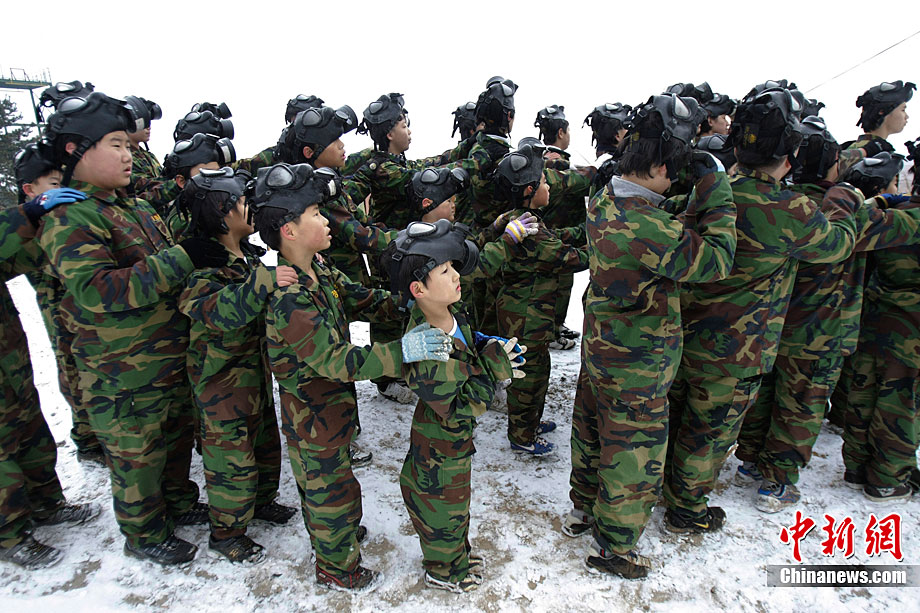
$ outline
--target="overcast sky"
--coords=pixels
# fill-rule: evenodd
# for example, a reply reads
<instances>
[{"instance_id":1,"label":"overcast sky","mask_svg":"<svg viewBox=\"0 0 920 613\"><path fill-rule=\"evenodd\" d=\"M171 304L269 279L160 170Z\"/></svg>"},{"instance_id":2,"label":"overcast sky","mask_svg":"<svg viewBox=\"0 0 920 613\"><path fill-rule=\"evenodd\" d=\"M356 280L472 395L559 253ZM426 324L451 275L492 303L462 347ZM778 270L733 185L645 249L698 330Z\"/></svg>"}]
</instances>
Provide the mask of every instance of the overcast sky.
<instances>
[{"instance_id":1,"label":"overcast sky","mask_svg":"<svg viewBox=\"0 0 920 613\"><path fill-rule=\"evenodd\" d=\"M532 123L539 107L563 104L573 130L572 153L593 160L589 128L580 126L584 117L598 104L618 101L635 105L675 82L709 82L714 90L740 99L755 83L786 77L806 91L920 29L920 4L914 0L880 3L777 1L767 3L558 1L554 2L406 2L225 2L202 5L168 1L149 3L52 1L20 6L25 27L6 26L0 42L0 74L49 71L52 81L92 81L98 90L114 96L137 95L159 102L165 115L154 124L150 147L161 159L171 148L174 125L196 101L226 102L232 110L237 154L245 158L278 141L287 100L299 93L317 95L333 106L349 104L358 114L381 94L393 91L404 93L414 135L409 158L433 155L451 146L452 110L477 97L490 76L501 75L519 84L512 141L538 134ZM920 82L920 35L808 94L828 104L822 114L839 142L857 137L855 97L872 85L898 79ZM896 146L920 135L920 101L908 104L909 122L905 132L890 139ZM368 136L350 135L344 140L349 153L371 145ZM22 110L28 110L28 95L13 95ZM44 15L26 15L33 7Z\"/></svg>"}]
</instances>

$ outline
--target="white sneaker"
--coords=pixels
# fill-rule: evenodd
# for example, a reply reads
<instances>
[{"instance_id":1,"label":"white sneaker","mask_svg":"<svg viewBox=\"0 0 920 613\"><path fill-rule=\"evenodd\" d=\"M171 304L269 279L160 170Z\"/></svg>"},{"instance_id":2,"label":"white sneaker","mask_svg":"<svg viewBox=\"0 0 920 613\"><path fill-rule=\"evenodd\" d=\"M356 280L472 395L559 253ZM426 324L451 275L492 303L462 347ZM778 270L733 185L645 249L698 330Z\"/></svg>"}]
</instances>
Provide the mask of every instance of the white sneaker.
<instances>
[{"instance_id":1,"label":"white sneaker","mask_svg":"<svg viewBox=\"0 0 920 613\"><path fill-rule=\"evenodd\" d=\"M564 535L574 538L583 535L591 530L595 522L595 518L584 511L573 508L565 518L561 530Z\"/></svg>"},{"instance_id":2,"label":"white sneaker","mask_svg":"<svg viewBox=\"0 0 920 613\"><path fill-rule=\"evenodd\" d=\"M382 391L378 389L379 394L388 399L401 404L414 405L419 401L417 395L408 388L405 384L393 381Z\"/></svg>"},{"instance_id":3,"label":"white sneaker","mask_svg":"<svg viewBox=\"0 0 920 613\"><path fill-rule=\"evenodd\" d=\"M459 594L477 589L482 583L482 576L470 571L465 578L457 582L452 582L434 577L426 572L424 578L425 584L431 588L444 590Z\"/></svg>"},{"instance_id":4,"label":"white sneaker","mask_svg":"<svg viewBox=\"0 0 920 613\"><path fill-rule=\"evenodd\" d=\"M508 408L507 405L507 390L501 386L501 388L497 387L494 396L490 409L498 412L507 413Z\"/></svg>"}]
</instances>

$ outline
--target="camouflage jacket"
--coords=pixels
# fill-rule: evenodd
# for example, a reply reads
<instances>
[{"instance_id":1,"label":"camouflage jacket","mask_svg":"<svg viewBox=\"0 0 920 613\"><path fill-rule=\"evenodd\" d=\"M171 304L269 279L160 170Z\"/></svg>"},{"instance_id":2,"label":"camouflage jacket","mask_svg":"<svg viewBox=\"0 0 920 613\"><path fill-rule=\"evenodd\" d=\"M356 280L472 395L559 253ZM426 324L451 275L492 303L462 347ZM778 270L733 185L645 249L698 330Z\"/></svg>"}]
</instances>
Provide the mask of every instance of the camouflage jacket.
<instances>
[{"instance_id":1,"label":"camouflage jacket","mask_svg":"<svg viewBox=\"0 0 920 613\"><path fill-rule=\"evenodd\" d=\"M300 282L273 291L269 299L266 314L266 329L271 369L279 384L285 433L288 439L305 448L326 449L348 444L353 437L357 405L353 381L400 375L402 364L401 341L361 347L350 343L349 322L357 317L373 321L392 321L400 318L397 306L388 292L368 289L352 282L339 271L314 261L312 267L318 278L317 283L305 272L279 255L278 265L294 266Z\"/></svg>"},{"instance_id":2,"label":"camouflage jacket","mask_svg":"<svg viewBox=\"0 0 920 613\"><path fill-rule=\"evenodd\" d=\"M437 455L454 458L467 457L475 452L472 435L474 419L483 413L493 400L495 383L512 377L512 371L508 358L498 343L489 344L479 351L472 342L473 335L464 312L455 304L451 309L466 343L454 338L454 348L447 362L429 360L403 365L403 374L408 387L419 396L416 412L423 410L430 411L445 428L445 436L440 439L429 428L423 440L417 440L414 427L409 450L425 462ZM426 322L424 315L416 305L411 312L407 331ZM457 432L466 430L470 434L457 445Z\"/></svg>"},{"instance_id":3,"label":"camouflage jacket","mask_svg":"<svg viewBox=\"0 0 920 613\"><path fill-rule=\"evenodd\" d=\"M859 351L866 351L887 360L892 360L916 369L920 367L920 246L915 245L874 251L869 257L875 260L873 270L866 287L862 324L859 341ZM920 197L913 196L910 202L903 204L903 208L920 208Z\"/></svg>"},{"instance_id":4,"label":"camouflage jacket","mask_svg":"<svg viewBox=\"0 0 920 613\"><path fill-rule=\"evenodd\" d=\"M558 288L558 277L561 272L577 272L588 268L588 253L585 248L585 234L583 228L564 232L549 230L542 222L538 234L525 237L522 242L511 247L511 257L506 258L501 270L501 287L495 299L500 332L507 337L516 336L525 343L551 342L555 337L554 322ZM525 212L539 213L530 209L521 208L513 210L510 217L516 217ZM580 247L574 246L560 239L560 234Z\"/></svg>"},{"instance_id":5,"label":"camouflage jacket","mask_svg":"<svg viewBox=\"0 0 920 613\"><path fill-rule=\"evenodd\" d=\"M376 152L374 148L366 148L356 153L348 155L346 159L345 164L341 171L341 174L346 177L353 175L357 170L373 157Z\"/></svg>"},{"instance_id":6,"label":"camouflage jacket","mask_svg":"<svg viewBox=\"0 0 920 613\"><path fill-rule=\"evenodd\" d=\"M62 281L65 291L60 307L66 327L75 335L72 351L81 370L89 373L106 389L129 389L157 381L163 369L173 370L176 358L184 359L188 343L188 321L178 312L177 299L185 280L194 267L183 247L174 245L170 234L162 220L145 201L128 197L122 192L107 192L84 182L75 182L70 186L86 193L87 200L57 207L45 215L38 242L49 260L53 273Z\"/></svg>"},{"instance_id":7,"label":"camouflage jacket","mask_svg":"<svg viewBox=\"0 0 920 613\"><path fill-rule=\"evenodd\" d=\"M156 158L149 150L142 148L132 149L132 170L131 181L128 192L136 197L147 201L161 215L165 215L169 203L176 198L181 190L174 180L162 178L162 166Z\"/></svg>"},{"instance_id":8,"label":"camouflage jacket","mask_svg":"<svg viewBox=\"0 0 920 613\"><path fill-rule=\"evenodd\" d=\"M255 179L259 168L271 166L273 161L273 153L274 147L270 147L260 152L255 156L238 160L230 165L234 170L245 170Z\"/></svg>"},{"instance_id":9,"label":"camouflage jacket","mask_svg":"<svg viewBox=\"0 0 920 613\"><path fill-rule=\"evenodd\" d=\"M784 188L782 184L763 172L741 168L730 181L737 212L737 247L731 273L722 281L688 284L682 288L681 300L684 334L683 367L691 377L696 373L742 379L769 372L773 365L799 260L820 263L840 262L850 256L855 242L855 223L852 212L863 203L861 195L849 188L835 186L827 192L820 210L806 197Z\"/></svg>"},{"instance_id":10,"label":"camouflage jacket","mask_svg":"<svg viewBox=\"0 0 920 613\"><path fill-rule=\"evenodd\" d=\"M492 180L492 172L502 156L511 150L511 143L507 138L495 135L488 135L482 132L478 132L468 156L477 164L477 172L471 173L470 180L472 203L472 227L477 228L482 228L491 224L495 218L509 208L505 202L496 198L494 184Z\"/></svg>"},{"instance_id":11,"label":"camouflage jacket","mask_svg":"<svg viewBox=\"0 0 920 613\"><path fill-rule=\"evenodd\" d=\"M856 238L853 255L841 262L830 264L800 263L796 276L778 350L780 354L809 359L851 354L855 351L858 340L867 252L920 242L920 208L914 205L904 210L892 209L884 210L876 206L876 199L870 199L855 212ZM804 184L794 186L793 190L808 196L818 208L829 185Z\"/></svg>"},{"instance_id":12,"label":"camouflage jacket","mask_svg":"<svg viewBox=\"0 0 920 613\"><path fill-rule=\"evenodd\" d=\"M714 281L725 277L731 268L736 245L735 210L727 176L720 171L701 178L691 196L689 209L681 219L664 210L660 195L618 177L591 199L588 209L587 232L590 278L585 297L585 315L582 361L589 376L627 405L665 396L675 376L681 353L681 307L678 283L690 281Z\"/></svg>"},{"instance_id":13,"label":"camouflage jacket","mask_svg":"<svg viewBox=\"0 0 920 613\"><path fill-rule=\"evenodd\" d=\"M179 309L191 319L190 340L187 363L195 399L203 413L213 420L231 420L259 414L272 398L271 376L268 366L265 327L265 311L268 299L276 284L274 272L263 266L255 256L241 258L231 253L227 265L221 268L200 269L191 274L179 299Z\"/></svg>"},{"instance_id":14,"label":"camouflage jacket","mask_svg":"<svg viewBox=\"0 0 920 613\"><path fill-rule=\"evenodd\" d=\"M331 246L323 254L331 258L334 266L348 271L363 269L364 265L361 253L367 253L369 258L376 258L397 235L398 230L391 230L380 224L376 224L370 219L362 206L355 203L346 192L320 206L322 214L328 219L331 236Z\"/></svg>"},{"instance_id":15,"label":"camouflage jacket","mask_svg":"<svg viewBox=\"0 0 920 613\"><path fill-rule=\"evenodd\" d=\"M12 380L19 364L29 359L28 348L23 341L25 337L18 313L5 282L22 273L34 270L40 255L33 239L36 230L25 216L20 206L0 209L0 290L0 379L8 387L15 389L22 385L22 381ZM0 400L0 411L5 407Z\"/></svg>"},{"instance_id":16,"label":"camouflage jacket","mask_svg":"<svg viewBox=\"0 0 920 613\"><path fill-rule=\"evenodd\" d=\"M597 171L592 167L582 167L564 170L552 168L544 168L544 174L549 190L549 203L539 212L543 221L549 228L563 228L584 224L586 217L586 200Z\"/></svg>"}]
</instances>

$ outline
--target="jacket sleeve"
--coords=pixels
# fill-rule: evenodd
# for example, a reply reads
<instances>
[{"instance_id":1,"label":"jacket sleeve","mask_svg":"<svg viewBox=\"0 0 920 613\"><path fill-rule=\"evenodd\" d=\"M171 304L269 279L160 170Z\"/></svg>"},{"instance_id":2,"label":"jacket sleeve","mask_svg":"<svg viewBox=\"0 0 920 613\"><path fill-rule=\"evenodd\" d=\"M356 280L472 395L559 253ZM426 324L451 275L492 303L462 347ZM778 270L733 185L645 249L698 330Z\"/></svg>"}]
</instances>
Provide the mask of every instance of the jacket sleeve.
<instances>
[{"instance_id":1,"label":"jacket sleeve","mask_svg":"<svg viewBox=\"0 0 920 613\"><path fill-rule=\"evenodd\" d=\"M863 204L863 197L855 190L841 185L835 185L827 191L822 201L820 211L805 195L800 195L790 202L788 208L792 218L788 231L785 235L790 243L790 256L796 259L813 263L834 263L844 260L852 254L855 244L855 227L854 211Z\"/></svg>"},{"instance_id":2,"label":"jacket sleeve","mask_svg":"<svg viewBox=\"0 0 920 613\"><path fill-rule=\"evenodd\" d=\"M323 205L321 209L324 216L328 219L331 234L356 251L362 253L373 253L382 252L397 235L397 230L386 230L377 225L370 222L361 208L354 206L353 201L346 195Z\"/></svg>"},{"instance_id":3,"label":"jacket sleeve","mask_svg":"<svg viewBox=\"0 0 920 613\"><path fill-rule=\"evenodd\" d=\"M361 320L377 323L383 323L402 319L403 315L398 308L398 297L385 290L379 289L368 289L359 283L351 281L346 275L337 269L333 269L333 282L343 304L346 313L350 321Z\"/></svg>"},{"instance_id":4,"label":"jacket sleeve","mask_svg":"<svg viewBox=\"0 0 920 613\"><path fill-rule=\"evenodd\" d=\"M275 273L260 264L250 273L246 279L238 283L226 284L215 277L216 269L198 270L191 275L179 300L179 310L193 320L202 323L209 328L220 331L231 331L239 329L255 319L264 312L267 299L276 284Z\"/></svg>"},{"instance_id":5,"label":"jacket sleeve","mask_svg":"<svg viewBox=\"0 0 920 613\"><path fill-rule=\"evenodd\" d=\"M874 198L867 201L856 211L856 240L854 251L861 252L917 244L920 240L920 207L915 203L907 203L897 208L883 209L876 205L879 199Z\"/></svg>"}]
</instances>

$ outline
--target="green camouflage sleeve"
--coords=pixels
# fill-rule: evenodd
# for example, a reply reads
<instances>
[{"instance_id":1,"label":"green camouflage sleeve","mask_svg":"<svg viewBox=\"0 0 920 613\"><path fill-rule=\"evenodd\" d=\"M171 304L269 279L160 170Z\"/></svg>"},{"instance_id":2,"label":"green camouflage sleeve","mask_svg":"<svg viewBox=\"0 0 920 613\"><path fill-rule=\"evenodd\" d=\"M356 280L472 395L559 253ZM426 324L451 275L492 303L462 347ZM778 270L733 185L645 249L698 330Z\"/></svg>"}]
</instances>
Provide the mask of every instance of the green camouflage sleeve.
<instances>
[{"instance_id":1,"label":"green camouflage sleeve","mask_svg":"<svg viewBox=\"0 0 920 613\"><path fill-rule=\"evenodd\" d=\"M7 260L20 252L24 243L30 241L35 237L36 229L25 215L21 206L15 206L0 210L0 247L0 261Z\"/></svg>"},{"instance_id":2,"label":"green camouflage sleeve","mask_svg":"<svg viewBox=\"0 0 920 613\"><path fill-rule=\"evenodd\" d=\"M348 276L333 267L332 272L333 282L349 320L354 321L358 320L376 323L384 323L402 319L403 315L398 308L398 297L385 290L375 289L369 289L358 283L351 281Z\"/></svg>"},{"instance_id":3,"label":"green camouflage sleeve","mask_svg":"<svg viewBox=\"0 0 920 613\"><path fill-rule=\"evenodd\" d=\"M58 277L82 308L97 313L125 311L158 303L164 294L183 283L194 268L188 254L178 245L145 257L130 267L120 267L118 255L112 250L111 237L102 224L97 223L98 217L94 211L99 206L93 198L54 209L46 215L39 243Z\"/></svg>"},{"instance_id":4,"label":"green camouflage sleeve","mask_svg":"<svg viewBox=\"0 0 920 613\"><path fill-rule=\"evenodd\" d=\"M364 210L353 201L346 193L325 204L321 207L322 214L328 219L331 235L342 243L361 253L373 253L382 252L391 241L395 239L398 232L394 230L385 230L369 221Z\"/></svg>"},{"instance_id":5,"label":"green camouflage sleeve","mask_svg":"<svg viewBox=\"0 0 920 613\"><path fill-rule=\"evenodd\" d=\"M346 159L344 167L342 169L342 175L347 177L353 174L362 166L372 158L373 158L376 152L373 148L367 148L356 153L349 155Z\"/></svg>"},{"instance_id":6,"label":"green camouflage sleeve","mask_svg":"<svg viewBox=\"0 0 920 613\"><path fill-rule=\"evenodd\" d=\"M808 197L800 195L789 201L788 212L788 223L778 227L786 228L783 240L788 243L790 257L812 263L832 263L842 261L852 254L855 243L856 224L853 214L863 203L863 197L853 189L836 184L828 190L822 201L821 209L817 210ZM764 219L763 223L771 223L770 219Z\"/></svg>"},{"instance_id":7,"label":"green camouflage sleeve","mask_svg":"<svg viewBox=\"0 0 920 613\"><path fill-rule=\"evenodd\" d=\"M253 178L256 177L258 170L263 167L267 167L272 165L273 157L273 147L270 147L260 152L255 156L250 158L246 158L238 160L230 165L235 170L244 170L250 174Z\"/></svg>"},{"instance_id":8,"label":"green camouflage sleeve","mask_svg":"<svg viewBox=\"0 0 920 613\"><path fill-rule=\"evenodd\" d=\"M239 329L258 317L264 312L267 298L276 286L275 272L261 265L257 265L243 282L228 285L215 276L217 269L196 270L189 278L185 289L179 298L179 310L189 318L215 330L231 332Z\"/></svg>"},{"instance_id":9,"label":"green camouflage sleeve","mask_svg":"<svg viewBox=\"0 0 920 613\"><path fill-rule=\"evenodd\" d=\"M879 204L884 204L884 199L874 198L867 201L857 211L855 217L857 230L854 251L860 252L877 250L917 243L920 239L920 209L912 204L912 208L902 209L897 208L885 209L879 208Z\"/></svg>"}]
</instances>

